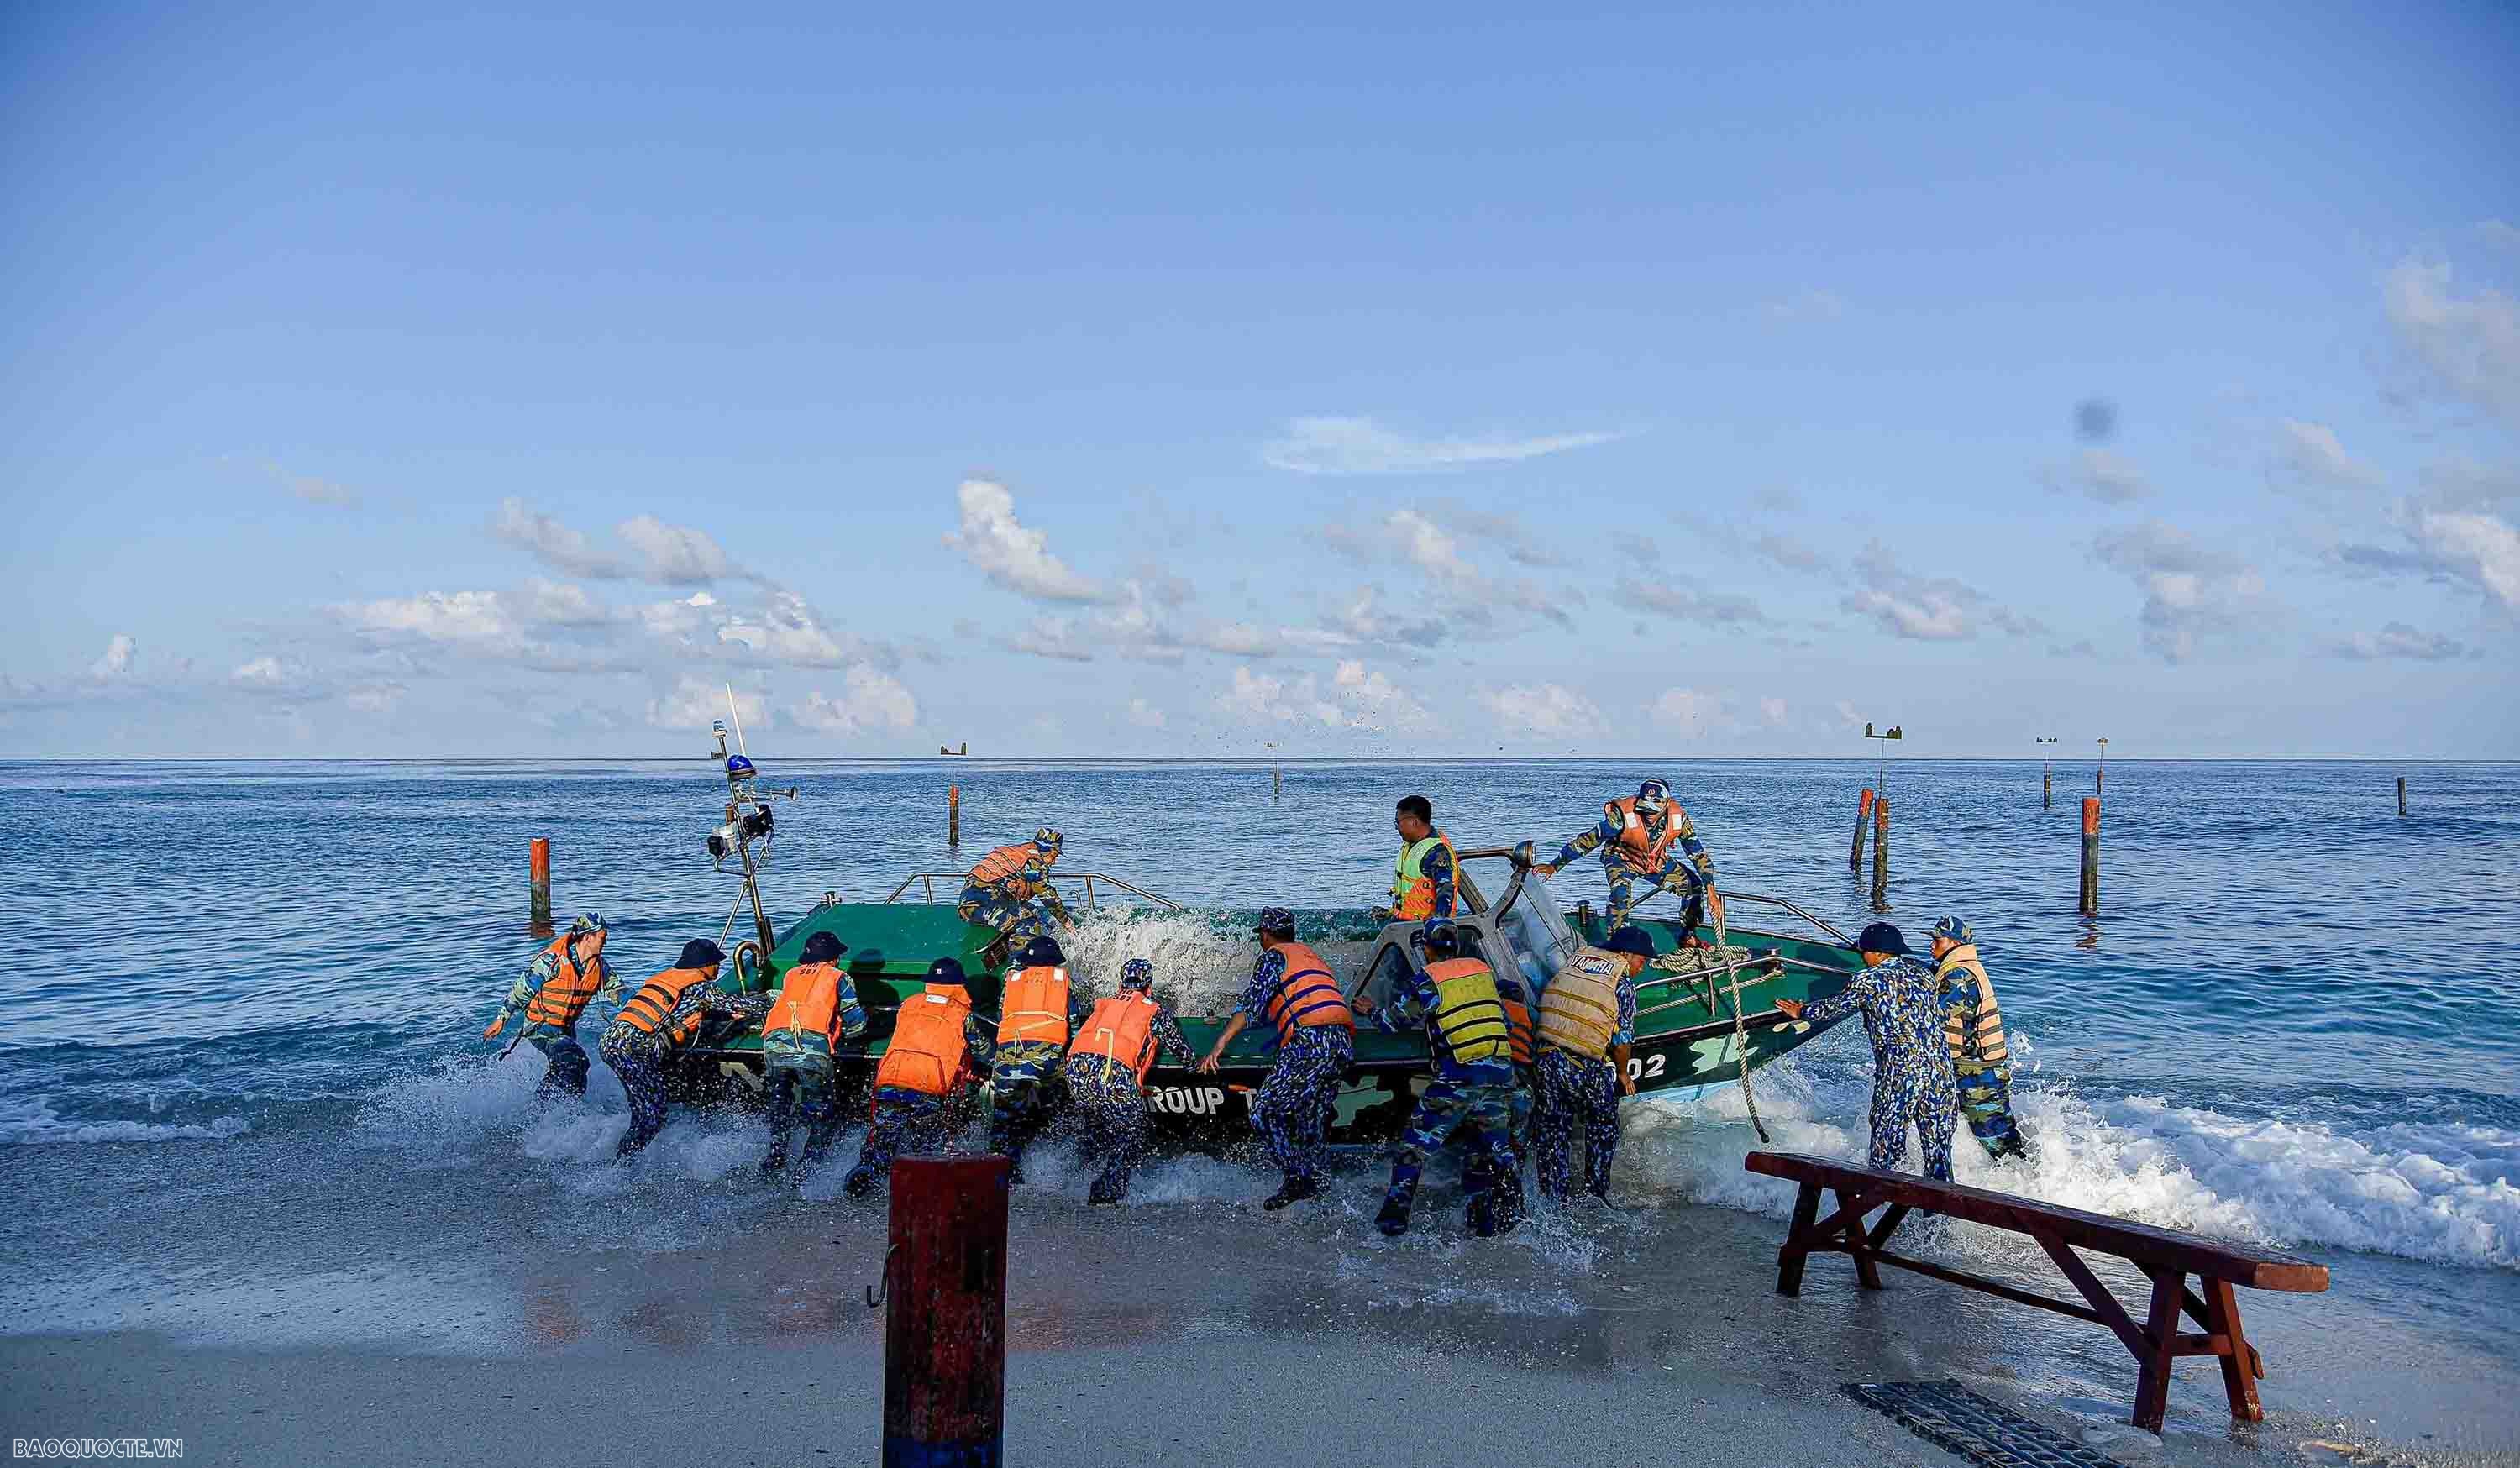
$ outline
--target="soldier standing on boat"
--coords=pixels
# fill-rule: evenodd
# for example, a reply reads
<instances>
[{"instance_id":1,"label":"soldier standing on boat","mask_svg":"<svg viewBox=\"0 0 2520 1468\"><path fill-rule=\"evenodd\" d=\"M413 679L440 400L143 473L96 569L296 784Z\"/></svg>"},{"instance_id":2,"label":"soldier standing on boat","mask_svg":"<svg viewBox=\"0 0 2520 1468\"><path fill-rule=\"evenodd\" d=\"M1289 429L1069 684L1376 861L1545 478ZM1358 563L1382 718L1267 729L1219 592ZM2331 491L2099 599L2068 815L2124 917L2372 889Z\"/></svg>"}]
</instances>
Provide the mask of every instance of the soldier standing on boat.
<instances>
[{"instance_id":1,"label":"soldier standing on boat","mask_svg":"<svg viewBox=\"0 0 2520 1468\"><path fill-rule=\"evenodd\" d=\"M888 1179L889 1164L898 1153L942 1151L950 1138L956 1101L968 1081L991 1069L996 1045L972 1014L964 970L957 959L941 958L931 963L922 991L905 997L896 1014L896 1025L875 1074L871 1124L859 1157L843 1181L844 1194L861 1198Z\"/></svg>"},{"instance_id":2,"label":"soldier standing on boat","mask_svg":"<svg viewBox=\"0 0 2520 1468\"><path fill-rule=\"evenodd\" d=\"M1694 927L1701 899L1721 925L1725 919L1724 899L1715 886L1715 868L1690 821L1662 779L1645 779L1634 797L1605 802L1601 822L1572 838L1552 861L1534 868L1546 878L1598 846L1610 892L1604 930L1622 926L1638 906L1661 890L1682 896L1688 924Z\"/></svg>"},{"instance_id":3,"label":"soldier standing on boat","mask_svg":"<svg viewBox=\"0 0 2520 1468\"><path fill-rule=\"evenodd\" d=\"M1073 1027L1086 1012L1070 982L1062 950L1056 941L1046 936L1031 938L1004 978L990 1089L989 1149L1009 1157L1009 1182L1022 1182L1022 1153L1048 1125L1058 1098L1058 1065L1066 1050Z\"/></svg>"},{"instance_id":4,"label":"soldier standing on boat","mask_svg":"<svg viewBox=\"0 0 2520 1468\"><path fill-rule=\"evenodd\" d=\"M1457 1129L1467 1128L1470 1155L1462 1170L1468 1226L1479 1237L1510 1230L1521 1218L1523 1203L1518 1162L1512 1149L1511 1115L1515 1086L1510 1028L1493 971L1480 959L1461 955L1458 929L1448 918L1427 918L1418 939L1428 961L1413 967L1389 1004L1375 1009L1362 995L1356 1002L1374 1027L1388 1034L1422 1025L1428 1042L1433 1077L1422 1092L1395 1153L1391 1180L1374 1224L1386 1237L1406 1233L1424 1164Z\"/></svg>"},{"instance_id":5,"label":"soldier standing on boat","mask_svg":"<svg viewBox=\"0 0 2520 1468\"><path fill-rule=\"evenodd\" d=\"M991 850L971 870L958 903L958 913L968 923L991 927L1013 940L1052 935L1054 928L1072 931L1074 924L1059 895L1047 879L1064 845L1061 831L1044 825L1030 843L1013 843Z\"/></svg>"},{"instance_id":6,"label":"soldier standing on boat","mask_svg":"<svg viewBox=\"0 0 2520 1468\"><path fill-rule=\"evenodd\" d=\"M1328 965L1313 949L1295 941L1295 921L1289 910L1274 906L1261 912L1255 931L1264 949L1234 1013L1198 1068L1202 1074L1215 1074L1224 1051L1249 1023L1265 1016L1278 1032L1279 1051L1269 1075L1251 1100L1251 1122L1268 1154L1284 1176L1281 1188L1261 1205L1273 1211L1318 1195L1323 1147L1344 1073L1353 1059L1354 1017Z\"/></svg>"},{"instance_id":7,"label":"soldier standing on boat","mask_svg":"<svg viewBox=\"0 0 2520 1468\"><path fill-rule=\"evenodd\" d=\"M562 1092L584 1096L591 1063L574 1031L577 1020L594 998L617 1005L621 999L619 976L603 957L608 931L603 915L591 912L580 914L536 959L513 987L498 1017L482 1032L484 1041L497 1038L513 1016L522 1013L526 1025L518 1037L546 1056L548 1067L533 1095L538 1103Z\"/></svg>"},{"instance_id":8,"label":"soldier standing on boat","mask_svg":"<svg viewBox=\"0 0 2520 1468\"><path fill-rule=\"evenodd\" d=\"M829 1149L840 1123L833 1097L836 1043L862 1037L869 1023L850 975L838 962L848 948L830 932L815 932L806 941L797 963L784 974L782 988L764 1018L762 1046L772 1146L760 1165L762 1174L774 1174L787 1167L787 1143L790 1130L800 1119L808 1131L796 1177L800 1179L813 1172Z\"/></svg>"},{"instance_id":9,"label":"soldier standing on boat","mask_svg":"<svg viewBox=\"0 0 2520 1468\"><path fill-rule=\"evenodd\" d=\"M714 942L698 938L686 944L675 965L652 977L621 1007L601 1041L600 1052L621 1081L630 1103L631 1123L615 1153L626 1157L643 1149L664 1127L667 1115L666 1065L696 1040L709 1014L752 1020L764 1015L772 1000L767 995L739 998L725 995L714 987L725 956Z\"/></svg>"},{"instance_id":10,"label":"soldier standing on boat","mask_svg":"<svg viewBox=\"0 0 2520 1468\"><path fill-rule=\"evenodd\" d=\"M2009 1096L2010 1071L2003 1024L1991 982L1978 954L1971 925L1957 916L1944 916L1933 925L1931 944L1947 1043L1951 1052L1960 1114L1991 1158L2026 1157L2027 1153L2015 1122Z\"/></svg>"},{"instance_id":11,"label":"soldier standing on boat","mask_svg":"<svg viewBox=\"0 0 2520 1468\"><path fill-rule=\"evenodd\" d=\"M1924 1173L1943 1181L1952 1180L1952 1145L1958 1122L1958 1105L1951 1055L1934 973L1911 956L1898 927L1876 921L1862 930L1856 945L1867 965L1840 993L1813 1004L1778 999L1776 1006L1789 1017L1820 1026L1859 1011L1862 1015L1875 1054L1875 1076L1869 1122L1869 1167L1892 1170L1904 1159L1910 1124L1917 1131Z\"/></svg>"},{"instance_id":12,"label":"soldier standing on boat","mask_svg":"<svg viewBox=\"0 0 2520 1468\"><path fill-rule=\"evenodd\" d=\"M1645 931L1629 924L1609 933L1601 946L1581 948L1544 988L1537 1010L1537 1106L1531 1127L1538 1183L1543 1196L1559 1204L1568 1199L1575 1135L1580 1129L1585 1145L1585 1186L1591 1195L1605 1200L1619 1133L1618 1103L1636 1089L1629 1067L1637 1010L1636 976L1653 955L1653 944Z\"/></svg>"},{"instance_id":13,"label":"soldier standing on boat","mask_svg":"<svg viewBox=\"0 0 2520 1468\"><path fill-rule=\"evenodd\" d=\"M1450 838L1431 826L1431 804L1425 796L1412 794L1397 802L1394 826L1401 842L1388 909L1377 910L1377 920L1422 921L1431 917L1454 918L1457 909L1457 866Z\"/></svg>"},{"instance_id":14,"label":"soldier standing on boat","mask_svg":"<svg viewBox=\"0 0 2520 1468\"><path fill-rule=\"evenodd\" d=\"M1180 1065L1192 1064L1195 1054L1173 1014L1150 997L1154 968L1149 960L1135 957L1123 964L1115 997L1099 1001L1076 1029L1060 1073L1069 1099L1083 1126L1082 1147L1088 1158L1100 1157L1103 1164L1089 1192L1089 1204L1117 1204L1126 1197L1133 1169L1142 1157L1149 1119L1143 1082L1158 1053Z\"/></svg>"}]
</instances>

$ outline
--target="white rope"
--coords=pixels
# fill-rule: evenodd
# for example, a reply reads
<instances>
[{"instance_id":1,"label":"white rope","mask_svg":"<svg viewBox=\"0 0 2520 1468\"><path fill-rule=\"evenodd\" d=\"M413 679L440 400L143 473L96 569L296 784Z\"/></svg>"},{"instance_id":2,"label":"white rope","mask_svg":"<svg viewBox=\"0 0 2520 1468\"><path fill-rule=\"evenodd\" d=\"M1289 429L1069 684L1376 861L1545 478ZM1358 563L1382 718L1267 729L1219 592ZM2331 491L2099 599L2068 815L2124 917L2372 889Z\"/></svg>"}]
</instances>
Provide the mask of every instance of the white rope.
<instances>
[{"instance_id":1,"label":"white rope","mask_svg":"<svg viewBox=\"0 0 2520 1468\"><path fill-rule=\"evenodd\" d=\"M1759 1115L1751 1080L1751 1068L1748 1058L1746 1021L1740 999L1739 967L1742 960L1730 956L1725 918L1719 912L1716 916L1717 952L1726 956L1727 970L1731 977L1731 999L1733 1014L1739 1085L1749 1119L1762 1143L1767 1144L1772 1140Z\"/></svg>"}]
</instances>

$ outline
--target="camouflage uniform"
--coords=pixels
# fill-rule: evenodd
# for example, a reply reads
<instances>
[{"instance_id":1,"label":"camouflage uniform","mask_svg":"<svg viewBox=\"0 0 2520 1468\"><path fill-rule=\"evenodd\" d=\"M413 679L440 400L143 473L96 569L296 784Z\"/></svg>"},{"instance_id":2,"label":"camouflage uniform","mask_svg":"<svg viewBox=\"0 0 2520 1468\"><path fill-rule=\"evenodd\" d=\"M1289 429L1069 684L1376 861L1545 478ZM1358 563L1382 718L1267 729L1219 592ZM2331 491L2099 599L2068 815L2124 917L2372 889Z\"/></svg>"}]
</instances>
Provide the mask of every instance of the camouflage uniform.
<instances>
[{"instance_id":1,"label":"camouflage uniform","mask_svg":"<svg viewBox=\"0 0 2520 1468\"><path fill-rule=\"evenodd\" d=\"M1028 1040L998 1047L991 1075L988 1150L1009 1157L1011 1180L1021 1180L1021 1154L1050 1123L1061 1096L1060 1061L1064 1058L1065 1045ZM1090 1011L1090 1004L1073 993L1067 1020L1071 1035Z\"/></svg>"},{"instance_id":2,"label":"camouflage uniform","mask_svg":"<svg viewBox=\"0 0 2520 1468\"><path fill-rule=\"evenodd\" d=\"M607 1029L599 1046L602 1056L622 1083L630 1104L631 1125L616 1148L616 1156L631 1156L648 1145L666 1124L668 1103L665 1068L679 1048L662 1033L649 1034L617 1020ZM698 983L686 991L662 1028L670 1029L696 1013L703 1012L741 1019L757 1020L767 1012L776 996L730 997L710 983Z\"/></svg>"},{"instance_id":3,"label":"camouflage uniform","mask_svg":"<svg viewBox=\"0 0 2520 1468\"><path fill-rule=\"evenodd\" d=\"M1143 1157L1149 1118L1146 1095L1133 1070L1104 1056L1087 1054L1068 1057L1060 1067L1060 1077L1069 1101L1080 1122L1080 1148L1087 1158L1101 1157L1103 1165L1090 1191L1089 1201L1116 1203L1126 1196L1134 1168ZM1194 1063L1195 1055L1174 1016L1167 1010L1156 1013L1150 1029L1159 1056L1185 1066Z\"/></svg>"},{"instance_id":4,"label":"camouflage uniform","mask_svg":"<svg viewBox=\"0 0 2520 1468\"><path fill-rule=\"evenodd\" d=\"M1622 1094L1617 1064L1613 1059L1584 1056L1553 1045L1543 1045L1536 1060L1538 1103L1533 1119L1532 1143L1539 1188L1544 1197L1561 1203L1568 1197L1575 1134L1580 1127L1584 1142L1586 1190L1605 1199L1619 1133L1618 1105ZM1615 983L1616 1027L1608 1043L1611 1047L1632 1044L1637 1008L1635 978L1622 973Z\"/></svg>"},{"instance_id":5,"label":"camouflage uniform","mask_svg":"<svg viewBox=\"0 0 2520 1468\"><path fill-rule=\"evenodd\" d=\"M1523 1209L1519 1165L1512 1146L1511 1121L1516 1085L1510 1058L1468 1062L1455 1058L1433 1021L1440 998L1434 979L1422 969L1417 967L1389 1002L1372 1012L1366 1020L1384 1033L1401 1033L1404 1027L1422 1027L1429 1045L1434 1075L1421 1093L1403 1137L1397 1147L1384 1208L1405 1221L1428 1157L1440 1151L1457 1129L1467 1128L1470 1157L1465 1159L1462 1180L1473 1230L1485 1234L1509 1225Z\"/></svg>"},{"instance_id":6,"label":"camouflage uniform","mask_svg":"<svg viewBox=\"0 0 2520 1468\"><path fill-rule=\"evenodd\" d=\"M561 1093L583 1097L591 1066L586 1052L576 1038L574 1024L528 1023L518 1037L541 1052L547 1060L547 1071L535 1090L534 1098L539 1103ZM547 948L510 990L497 1019L504 1026L524 1014L538 991L559 973L560 955ZM607 958L595 959L602 978L595 998L616 1007L622 1001L621 980Z\"/></svg>"},{"instance_id":7,"label":"camouflage uniform","mask_svg":"<svg viewBox=\"0 0 2520 1468\"><path fill-rule=\"evenodd\" d=\"M783 1170L788 1134L799 1122L807 1129L807 1139L798 1163L798 1179L814 1171L829 1150L840 1124L834 1096L835 1066L832 1051L816 1037L797 1038L784 1029L763 1036L764 1079L772 1145L760 1168L765 1173ZM840 1039L856 1039L866 1031L869 1019L845 968L837 970L834 1013Z\"/></svg>"},{"instance_id":8,"label":"camouflage uniform","mask_svg":"<svg viewBox=\"0 0 2520 1468\"><path fill-rule=\"evenodd\" d=\"M968 923L994 928L1016 943L1035 937L1054 936L1072 919L1058 893L1048 880L1047 866L1028 862L1022 869L989 884L968 882L958 902L958 914Z\"/></svg>"},{"instance_id":9,"label":"camouflage uniform","mask_svg":"<svg viewBox=\"0 0 2520 1468\"><path fill-rule=\"evenodd\" d=\"M2028 1155L2014 1120L2009 1097L2011 1075L2008 1059L1988 1059L1982 1051L1978 1033L1983 1013L1998 1027L2002 1023L1991 994L1983 995L1967 973L1956 970L1942 981L1940 1003L1951 1045L1958 1107L1976 1138L1993 1160Z\"/></svg>"},{"instance_id":10,"label":"camouflage uniform","mask_svg":"<svg viewBox=\"0 0 2520 1468\"><path fill-rule=\"evenodd\" d=\"M1327 1134L1343 1077L1353 1058L1353 1038L1344 1026L1298 1027L1281 1046L1271 1072L1251 1100L1251 1121L1268 1156L1289 1180L1317 1182ZM1264 951L1236 1008L1254 1024L1268 1025L1267 1005L1284 978L1285 960L1281 952Z\"/></svg>"},{"instance_id":11,"label":"camouflage uniform","mask_svg":"<svg viewBox=\"0 0 2520 1468\"><path fill-rule=\"evenodd\" d=\"M1915 1125L1925 1174L1945 1181L1952 1179L1951 1147L1958 1122L1956 1084L1934 977L1930 969L1912 956L1896 956L1855 975L1845 990L1803 1010L1803 1020L1816 1026L1861 1011L1875 1056L1868 1165L1894 1169L1905 1157L1909 1125Z\"/></svg>"},{"instance_id":12,"label":"camouflage uniform","mask_svg":"<svg viewBox=\"0 0 2520 1468\"><path fill-rule=\"evenodd\" d=\"M1618 841L1622 823L1609 817L1571 839L1549 865L1560 868L1598 847L1609 890L1605 932L1625 924L1634 909L1660 890L1678 894L1692 914L1701 903L1704 891L1714 886L1715 869L1685 810L1674 801L1668 804L1666 819L1678 823L1674 846L1661 865L1649 870L1634 867Z\"/></svg>"},{"instance_id":13,"label":"camouflage uniform","mask_svg":"<svg viewBox=\"0 0 2520 1468\"><path fill-rule=\"evenodd\" d=\"M859 1157L844 1179L843 1190L850 1197L862 1196L888 1179L890 1163L899 1153L940 1153L946 1151L963 1118L959 1095L934 1095L910 1088L886 1085L874 1090L870 1127ZM975 1017L965 1017L966 1057L973 1074L990 1072L996 1051L995 1042Z\"/></svg>"}]
</instances>

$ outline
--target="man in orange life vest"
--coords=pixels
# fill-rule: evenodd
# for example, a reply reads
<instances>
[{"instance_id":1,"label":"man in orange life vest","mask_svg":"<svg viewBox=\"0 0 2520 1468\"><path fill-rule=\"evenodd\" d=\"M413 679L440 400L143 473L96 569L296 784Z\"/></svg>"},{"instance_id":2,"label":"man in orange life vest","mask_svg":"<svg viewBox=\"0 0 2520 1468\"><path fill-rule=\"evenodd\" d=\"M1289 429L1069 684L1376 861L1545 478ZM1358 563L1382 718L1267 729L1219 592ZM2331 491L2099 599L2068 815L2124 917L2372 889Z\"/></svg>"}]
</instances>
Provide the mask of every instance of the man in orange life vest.
<instances>
[{"instance_id":1,"label":"man in orange life vest","mask_svg":"<svg viewBox=\"0 0 2520 1468\"><path fill-rule=\"evenodd\" d=\"M1200 1073L1215 1074L1224 1051L1252 1020L1265 1016L1277 1030L1279 1047L1275 1065L1251 1102L1251 1120L1265 1149L1284 1177L1281 1188L1262 1204L1273 1211L1318 1195L1323 1147L1343 1076L1353 1057L1354 1019L1329 965L1312 949L1295 941L1295 921L1289 910L1274 906L1262 911L1256 929L1263 951L1233 1016L1199 1066Z\"/></svg>"},{"instance_id":2,"label":"man in orange life vest","mask_svg":"<svg viewBox=\"0 0 2520 1468\"><path fill-rule=\"evenodd\" d=\"M625 1157L642 1150L661 1130L667 1118L666 1066L698 1037L704 1020L712 1015L755 1020L765 1013L773 999L767 995L740 998L726 995L715 987L724 955L713 941L698 938L686 944L675 965L652 977L620 1008L601 1041L600 1052L621 1081L630 1103L631 1123L615 1153Z\"/></svg>"},{"instance_id":3,"label":"man in orange life vest","mask_svg":"<svg viewBox=\"0 0 2520 1468\"><path fill-rule=\"evenodd\" d=\"M972 868L958 901L958 913L968 923L996 928L1001 934L1019 940L1051 934L1054 929L1073 931L1074 924L1057 890L1049 884L1048 874L1063 848L1063 834L1046 825L1038 829L1032 843L1015 843L993 849Z\"/></svg>"},{"instance_id":4,"label":"man in orange life vest","mask_svg":"<svg viewBox=\"0 0 2520 1468\"><path fill-rule=\"evenodd\" d=\"M576 1021L594 998L618 1005L621 999L619 976L602 956L608 936L607 922L599 912L580 913L566 933L552 942L511 990L500 1013L482 1033L485 1040L497 1038L512 1017L521 1012L526 1024L518 1038L542 1052L549 1065L533 1095L537 1103L562 1092L583 1097L591 1064L575 1034Z\"/></svg>"},{"instance_id":5,"label":"man in orange life vest","mask_svg":"<svg viewBox=\"0 0 2520 1468\"><path fill-rule=\"evenodd\" d=\"M788 1134L800 1118L807 1128L807 1140L795 1175L800 1182L818 1167L840 1124L833 1096L836 1045L863 1035L869 1024L850 976L838 962L848 948L831 932L817 932L808 937L797 963L784 973L782 987L763 1021L764 1083L769 1102L771 1146L759 1169L766 1175L786 1168Z\"/></svg>"},{"instance_id":6,"label":"man in orange life vest","mask_svg":"<svg viewBox=\"0 0 2520 1468\"><path fill-rule=\"evenodd\" d=\"M1104 1165L1089 1190L1089 1204L1117 1204L1126 1197L1133 1169L1142 1156L1149 1116L1142 1083L1158 1054L1182 1066L1192 1063L1194 1052L1170 1010L1152 1000L1153 965L1142 957L1123 964L1115 997L1099 1001L1076 1029L1061 1070L1062 1082L1082 1126L1081 1149L1088 1158L1101 1157Z\"/></svg>"},{"instance_id":7,"label":"man in orange life vest","mask_svg":"<svg viewBox=\"0 0 2520 1468\"><path fill-rule=\"evenodd\" d=\"M1635 797L1605 803L1602 822L1572 838L1552 862L1534 868L1544 877L1554 875L1560 868L1598 847L1610 891L1604 931L1624 925L1635 908L1661 890L1682 896L1688 920L1694 925L1701 896L1719 924L1725 922L1725 901L1715 886L1715 869L1690 822L1662 779L1643 780Z\"/></svg>"},{"instance_id":8,"label":"man in orange life vest","mask_svg":"<svg viewBox=\"0 0 2520 1468\"><path fill-rule=\"evenodd\" d=\"M973 1016L961 962L942 957L931 963L922 991L905 996L896 1013L896 1024L875 1074L871 1123L860 1155L842 1184L845 1195L861 1198L888 1179L889 1165L899 1152L942 1152L950 1139L954 1104L968 1080L991 1070L995 1053L994 1042Z\"/></svg>"},{"instance_id":9,"label":"man in orange life vest","mask_svg":"<svg viewBox=\"0 0 2520 1468\"><path fill-rule=\"evenodd\" d=\"M1431 803L1422 795L1409 795L1397 802L1394 827L1401 841L1388 908L1375 910L1378 920L1423 921L1428 918L1456 916L1457 871L1454 852L1448 837L1431 826Z\"/></svg>"},{"instance_id":10,"label":"man in orange life vest","mask_svg":"<svg viewBox=\"0 0 2520 1468\"><path fill-rule=\"evenodd\" d=\"M1022 1182L1022 1152L1049 1123L1058 1098L1058 1067L1075 1024L1085 1019L1086 1006L1069 980L1063 952L1056 941L1044 935L1027 942L1004 979L990 1087L989 1149L1009 1158L1009 1182Z\"/></svg>"}]
</instances>

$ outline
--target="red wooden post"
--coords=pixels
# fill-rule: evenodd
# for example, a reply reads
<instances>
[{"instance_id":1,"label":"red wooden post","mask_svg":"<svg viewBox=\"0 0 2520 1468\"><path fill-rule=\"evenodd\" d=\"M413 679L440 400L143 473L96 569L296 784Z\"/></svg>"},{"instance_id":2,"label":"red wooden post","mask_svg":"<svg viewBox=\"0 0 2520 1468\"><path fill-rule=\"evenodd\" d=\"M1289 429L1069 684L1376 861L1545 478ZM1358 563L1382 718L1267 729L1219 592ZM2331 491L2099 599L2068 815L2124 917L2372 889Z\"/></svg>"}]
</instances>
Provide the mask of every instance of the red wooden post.
<instances>
[{"instance_id":1,"label":"red wooden post","mask_svg":"<svg viewBox=\"0 0 2520 1468\"><path fill-rule=\"evenodd\" d=\"M1861 793L1849 862L1851 869L1861 870L1865 842L1866 826L1875 801L1875 792L1867 786Z\"/></svg>"},{"instance_id":2,"label":"red wooden post","mask_svg":"<svg viewBox=\"0 0 2520 1468\"><path fill-rule=\"evenodd\" d=\"M2087 797L2083 800L2079 911L2084 916L2096 915L2099 890L2099 821L2101 802L2098 797Z\"/></svg>"},{"instance_id":3,"label":"red wooden post","mask_svg":"<svg viewBox=\"0 0 2520 1468\"><path fill-rule=\"evenodd\" d=\"M957 1159L907 1157L896 1159L891 1171L884 1394L883 1468L995 1468L1002 1462L1009 1161L1001 1156Z\"/></svg>"},{"instance_id":4,"label":"red wooden post","mask_svg":"<svg viewBox=\"0 0 2520 1468\"><path fill-rule=\"evenodd\" d=\"M949 805L948 833L949 847L959 846L960 820L959 815L959 784L949 784Z\"/></svg>"},{"instance_id":5,"label":"red wooden post","mask_svg":"<svg viewBox=\"0 0 2520 1468\"><path fill-rule=\"evenodd\" d=\"M1874 823L1871 884L1871 905L1875 912L1888 912L1887 889L1889 878L1890 801L1884 793L1873 802Z\"/></svg>"},{"instance_id":6,"label":"red wooden post","mask_svg":"<svg viewBox=\"0 0 2520 1468\"><path fill-rule=\"evenodd\" d=\"M551 926L551 879L550 843L548 838L532 838L529 848L530 922L537 930L548 930Z\"/></svg>"}]
</instances>

